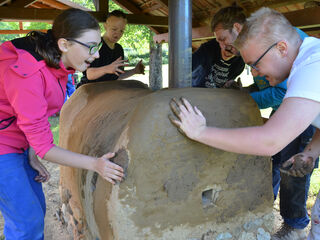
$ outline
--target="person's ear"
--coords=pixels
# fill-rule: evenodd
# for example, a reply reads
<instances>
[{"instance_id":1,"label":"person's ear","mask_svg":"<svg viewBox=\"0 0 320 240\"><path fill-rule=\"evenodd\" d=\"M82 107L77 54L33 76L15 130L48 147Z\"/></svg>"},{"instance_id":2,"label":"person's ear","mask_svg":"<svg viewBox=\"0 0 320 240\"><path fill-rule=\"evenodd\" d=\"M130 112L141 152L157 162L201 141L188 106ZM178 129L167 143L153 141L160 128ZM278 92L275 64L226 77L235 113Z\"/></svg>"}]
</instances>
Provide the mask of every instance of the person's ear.
<instances>
[{"instance_id":1,"label":"person's ear","mask_svg":"<svg viewBox=\"0 0 320 240\"><path fill-rule=\"evenodd\" d=\"M69 45L68 41L64 38L59 38L57 43L59 48L61 52L67 52L68 50Z\"/></svg>"},{"instance_id":2,"label":"person's ear","mask_svg":"<svg viewBox=\"0 0 320 240\"><path fill-rule=\"evenodd\" d=\"M288 46L286 41L279 41L276 46L276 47L278 50L281 56L283 57L287 56L288 52Z\"/></svg>"},{"instance_id":3,"label":"person's ear","mask_svg":"<svg viewBox=\"0 0 320 240\"><path fill-rule=\"evenodd\" d=\"M236 23L233 24L233 26L237 32L239 34L241 31L243 26L242 25L242 24L236 22Z\"/></svg>"}]
</instances>

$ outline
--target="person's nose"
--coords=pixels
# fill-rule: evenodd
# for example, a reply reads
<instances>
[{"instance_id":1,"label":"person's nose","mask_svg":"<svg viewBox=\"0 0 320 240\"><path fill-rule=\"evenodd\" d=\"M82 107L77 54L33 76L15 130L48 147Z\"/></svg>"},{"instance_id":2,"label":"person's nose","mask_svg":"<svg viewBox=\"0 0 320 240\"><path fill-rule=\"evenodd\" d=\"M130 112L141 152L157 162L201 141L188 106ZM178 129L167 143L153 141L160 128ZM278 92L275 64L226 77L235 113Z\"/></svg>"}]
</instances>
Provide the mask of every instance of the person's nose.
<instances>
[{"instance_id":1,"label":"person's nose","mask_svg":"<svg viewBox=\"0 0 320 240\"><path fill-rule=\"evenodd\" d=\"M226 46L223 42L219 41L219 45L221 49L225 49Z\"/></svg>"}]
</instances>

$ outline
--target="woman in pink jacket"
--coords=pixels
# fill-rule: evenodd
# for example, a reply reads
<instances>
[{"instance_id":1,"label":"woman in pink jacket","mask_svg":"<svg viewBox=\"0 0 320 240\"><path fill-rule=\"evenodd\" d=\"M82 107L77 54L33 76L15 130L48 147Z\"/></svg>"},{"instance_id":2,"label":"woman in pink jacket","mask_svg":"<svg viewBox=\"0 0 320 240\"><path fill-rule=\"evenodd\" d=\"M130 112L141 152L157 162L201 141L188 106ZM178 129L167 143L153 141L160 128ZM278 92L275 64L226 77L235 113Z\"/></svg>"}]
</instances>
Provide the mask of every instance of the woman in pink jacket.
<instances>
[{"instance_id":1,"label":"woman in pink jacket","mask_svg":"<svg viewBox=\"0 0 320 240\"><path fill-rule=\"evenodd\" d=\"M49 179L49 174L39 161L37 156L48 161L63 165L96 171L109 182L121 181L123 176L123 168L109 161L115 153L108 153L99 158L74 153L58 147L53 144L53 138L48 120L49 116L59 111L64 102L68 74L72 73L76 70L83 72L87 69L92 61L99 57L98 51L101 46L100 28L97 21L87 12L77 9L70 9L65 11L55 19L52 29L46 34L39 32L32 32L26 37L3 43L0 47L0 210L5 220L4 233L7 240L30 239L34 240L43 239L44 219L46 205L41 183Z\"/></svg>"}]
</instances>

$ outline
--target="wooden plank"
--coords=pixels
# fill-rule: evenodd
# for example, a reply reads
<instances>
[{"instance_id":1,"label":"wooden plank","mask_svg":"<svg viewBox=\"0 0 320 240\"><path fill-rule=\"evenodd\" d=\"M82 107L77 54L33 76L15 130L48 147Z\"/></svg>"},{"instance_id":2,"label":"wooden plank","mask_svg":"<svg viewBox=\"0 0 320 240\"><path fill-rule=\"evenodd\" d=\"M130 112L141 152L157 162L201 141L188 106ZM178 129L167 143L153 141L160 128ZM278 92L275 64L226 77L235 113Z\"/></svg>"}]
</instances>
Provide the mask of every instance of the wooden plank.
<instances>
[{"instance_id":1,"label":"wooden plank","mask_svg":"<svg viewBox=\"0 0 320 240\"><path fill-rule=\"evenodd\" d=\"M293 26L296 26L302 29L308 28L306 29L308 29L316 27L320 27L320 7L316 7L314 8L309 8L301 10L290 12L288 12L284 14L286 18L290 21ZM213 38L212 33L210 29L210 27L201 27L197 28L193 28L192 31L192 38L193 40L204 39ZM154 36L154 38L153 38L155 42L168 42L168 33L162 33L164 34L159 34Z\"/></svg>"},{"instance_id":2,"label":"wooden plank","mask_svg":"<svg viewBox=\"0 0 320 240\"><path fill-rule=\"evenodd\" d=\"M146 15L138 14L127 14L128 23L131 24L143 25L150 26L167 27L168 25L168 19L167 17L155 16Z\"/></svg>"},{"instance_id":3,"label":"wooden plank","mask_svg":"<svg viewBox=\"0 0 320 240\"><path fill-rule=\"evenodd\" d=\"M36 31L47 32L47 30L45 29L40 29L42 30L36 29L38 30L0 30L0 34L26 34L32 31Z\"/></svg>"},{"instance_id":4,"label":"wooden plank","mask_svg":"<svg viewBox=\"0 0 320 240\"><path fill-rule=\"evenodd\" d=\"M277 8L278 8L294 4L308 2L305 0L276 0L272 1L264 2L262 4L257 6L258 7L251 8L247 8L248 12L253 12L257 10L262 7Z\"/></svg>"},{"instance_id":5,"label":"wooden plank","mask_svg":"<svg viewBox=\"0 0 320 240\"><path fill-rule=\"evenodd\" d=\"M320 7L316 7L312 8L309 8L291 12L284 13L285 17L290 21L293 26L301 27L305 28L307 27L311 27L320 26L320 17L319 19L320 13Z\"/></svg>"},{"instance_id":6,"label":"wooden plank","mask_svg":"<svg viewBox=\"0 0 320 240\"><path fill-rule=\"evenodd\" d=\"M75 8L81 9L85 11L92 11L92 10L81 5L76 3L69 0L54 0L56 1L66 5L70 7Z\"/></svg>"},{"instance_id":7,"label":"wooden plank","mask_svg":"<svg viewBox=\"0 0 320 240\"><path fill-rule=\"evenodd\" d=\"M0 6L2 6L11 2L11 0L0 0Z\"/></svg>"},{"instance_id":8,"label":"wooden plank","mask_svg":"<svg viewBox=\"0 0 320 240\"><path fill-rule=\"evenodd\" d=\"M192 40L199 40L215 38L209 26L203 26L205 27L192 28ZM169 33L164 33L163 34L159 34L154 36L153 39L156 43L159 43L168 42Z\"/></svg>"},{"instance_id":9,"label":"wooden plank","mask_svg":"<svg viewBox=\"0 0 320 240\"><path fill-rule=\"evenodd\" d=\"M156 2L157 2L161 5L163 6L161 7L165 7L168 8L168 0L156 0Z\"/></svg>"},{"instance_id":10,"label":"wooden plank","mask_svg":"<svg viewBox=\"0 0 320 240\"><path fill-rule=\"evenodd\" d=\"M9 7L18 8L22 8L30 6L32 4L38 0L16 0L12 2L9 6Z\"/></svg>"},{"instance_id":11,"label":"wooden plank","mask_svg":"<svg viewBox=\"0 0 320 240\"><path fill-rule=\"evenodd\" d=\"M130 1L126 0L114 0L113 2L117 4L121 7L132 13L137 14L141 13L142 12L141 9L140 9Z\"/></svg>"},{"instance_id":12,"label":"wooden plank","mask_svg":"<svg viewBox=\"0 0 320 240\"><path fill-rule=\"evenodd\" d=\"M144 23L140 21L139 21L136 23L134 23L136 19L129 19L128 17L128 23L135 24L139 24L149 26L149 27L153 32L158 33L159 33L159 29L155 28L158 27L166 27L168 26L168 18L166 17L167 19L162 19L162 21L159 17L159 22L154 21L150 22L148 22L148 21ZM129 12L137 15L139 14L143 14L142 10L131 2L132 1L124 0L113 0L113 2L114 2L120 6L125 9Z\"/></svg>"},{"instance_id":13,"label":"wooden plank","mask_svg":"<svg viewBox=\"0 0 320 240\"><path fill-rule=\"evenodd\" d=\"M108 11L109 7L109 0L93 0L93 1L96 11L106 11L108 14L109 9Z\"/></svg>"},{"instance_id":14,"label":"wooden plank","mask_svg":"<svg viewBox=\"0 0 320 240\"><path fill-rule=\"evenodd\" d=\"M37 2L40 2L53 8L63 10L70 8L71 7L67 5L57 1L53 0L40 0Z\"/></svg>"},{"instance_id":15,"label":"wooden plank","mask_svg":"<svg viewBox=\"0 0 320 240\"><path fill-rule=\"evenodd\" d=\"M41 22L43 21L48 22L52 22L55 17L59 15L63 11L54 9L42 9L22 8L18 8L0 7L0 15L2 19L6 21L10 20L25 21L37 21ZM151 16L138 14L127 14L128 22L129 24L133 24L153 26L159 26L164 27L168 26L168 18L166 17ZM102 11L98 12L89 12L100 22L104 22L106 17L107 12Z\"/></svg>"},{"instance_id":16,"label":"wooden plank","mask_svg":"<svg viewBox=\"0 0 320 240\"><path fill-rule=\"evenodd\" d=\"M99 0L99 8L95 10L100 11L105 11L107 14L109 10L109 0Z\"/></svg>"},{"instance_id":17,"label":"wooden plank","mask_svg":"<svg viewBox=\"0 0 320 240\"><path fill-rule=\"evenodd\" d=\"M48 5L42 3L38 1L38 2L33 3L30 7L40 9L52 9L52 7Z\"/></svg>"}]
</instances>

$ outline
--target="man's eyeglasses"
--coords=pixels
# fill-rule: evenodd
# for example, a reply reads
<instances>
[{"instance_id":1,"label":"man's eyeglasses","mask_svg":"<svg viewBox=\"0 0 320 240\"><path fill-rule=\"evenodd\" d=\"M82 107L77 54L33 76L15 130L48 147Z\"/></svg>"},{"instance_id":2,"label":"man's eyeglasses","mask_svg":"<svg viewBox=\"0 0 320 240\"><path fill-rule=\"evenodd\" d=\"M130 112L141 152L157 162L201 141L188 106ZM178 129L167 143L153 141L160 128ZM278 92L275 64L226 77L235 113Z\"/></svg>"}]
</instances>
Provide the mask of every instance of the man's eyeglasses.
<instances>
[{"instance_id":1,"label":"man's eyeglasses","mask_svg":"<svg viewBox=\"0 0 320 240\"><path fill-rule=\"evenodd\" d=\"M73 39L66 39L66 40L75 42L79 44L88 48L89 48L89 53L90 55L94 55L97 51L99 51L102 46L102 41L98 44L89 45L81 42L77 40Z\"/></svg>"},{"instance_id":2,"label":"man's eyeglasses","mask_svg":"<svg viewBox=\"0 0 320 240\"><path fill-rule=\"evenodd\" d=\"M259 71L259 70L256 66L259 62L269 51L270 50L275 46L279 43L278 42L273 44L257 59L253 64L248 64L248 65L257 71Z\"/></svg>"}]
</instances>

